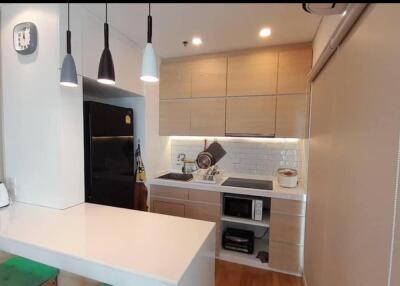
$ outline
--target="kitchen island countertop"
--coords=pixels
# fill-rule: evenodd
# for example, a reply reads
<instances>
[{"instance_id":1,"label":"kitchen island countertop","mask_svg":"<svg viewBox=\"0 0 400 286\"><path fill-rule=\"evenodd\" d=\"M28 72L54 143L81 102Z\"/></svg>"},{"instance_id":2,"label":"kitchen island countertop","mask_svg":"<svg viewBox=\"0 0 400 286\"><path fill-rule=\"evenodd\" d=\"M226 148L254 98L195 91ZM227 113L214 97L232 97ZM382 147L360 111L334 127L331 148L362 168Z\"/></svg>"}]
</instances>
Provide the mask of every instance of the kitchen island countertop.
<instances>
[{"instance_id":1,"label":"kitchen island countertop","mask_svg":"<svg viewBox=\"0 0 400 286\"><path fill-rule=\"evenodd\" d=\"M214 286L215 228L214 223L98 205L85 203L63 210L56 210L17 202L0 210L0 249L4 251L50 265L73 273L116 286L129 286L137 285L144 286L179 285Z\"/></svg>"}]
</instances>

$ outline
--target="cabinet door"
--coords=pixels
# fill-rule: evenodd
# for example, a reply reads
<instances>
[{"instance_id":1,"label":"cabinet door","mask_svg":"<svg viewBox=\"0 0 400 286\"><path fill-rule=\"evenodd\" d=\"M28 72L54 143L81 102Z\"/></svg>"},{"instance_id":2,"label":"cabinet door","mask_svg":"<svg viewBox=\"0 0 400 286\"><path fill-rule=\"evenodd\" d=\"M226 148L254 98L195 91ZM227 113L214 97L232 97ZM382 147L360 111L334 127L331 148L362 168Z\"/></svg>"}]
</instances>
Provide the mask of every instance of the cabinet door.
<instances>
[{"instance_id":1,"label":"cabinet door","mask_svg":"<svg viewBox=\"0 0 400 286\"><path fill-rule=\"evenodd\" d=\"M302 216L296 216L283 214L271 213L270 224L270 239L276 241L297 244L304 244L304 230L305 218Z\"/></svg>"},{"instance_id":2,"label":"cabinet door","mask_svg":"<svg viewBox=\"0 0 400 286\"><path fill-rule=\"evenodd\" d=\"M191 121L190 133L191 135L204 136L225 136L225 98L206 98L202 99L190 99L191 112L190 123Z\"/></svg>"},{"instance_id":3,"label":"cabinet door","mask_svg":"<svg viewBox=\"0 0 400 286\"><path fill-rule=\"evenodd\" d=\"M166 202L157 200L153 200L152 203L152 211L155 213L163 214L167 215L183 217L185 216L185 208L184 204L170 202Z\"/></svg>"},{"instance_id":4,"label":"cabinet door","mask_svg":"<svg viewBox=\"0 0 400 286\"><path fill-rule=\"evenodd\" d=\"M226 97L226 82L227 62L227 58L224 56L215 56L213 57L201 58L194 60L191 65L192 75L192 87L191 94L193 98L198 97Z\"/></svg>"},{"instance_id":5,"label":"cabinet door","mask_svg":"<svg viewBox=\"0 0 400 286\"><path fill-rule=\"evenodd\" d=\"M283 95L277 96L276 123L276 137L288 138L289 137L299 138L303 138L305 133L307 122L307 94L296 94L294 95Z\"/></svg>"},{"instance_id":6,"label":"cabinet door","mask_svg":"<svg viewBox=\"0 0 400 286\"><path fill-rule=\"evenodd\" d=\"M226 124L226 134L232 136L273 136L275 133L275 120L276 100L276 96L256 96L252 97L246 97L228 98L227 101Z\"/></svg>"},{"instance_id":7,"label":"cabinet door","mask_svg":"<svg viewBox=\"0 0 400 286\"><path fill-rule=\"evenodd\" d=\"M160 69L160 99L191 98L191 66L189 61L168 61L162 63Z\"/></svg>"},{"instance_id":8,"label":"cabinet door","mask_svg":"<svg viewBox=\"0 0 400 286\"><path fill-rule=\"evenodd\" d=\"M312 60L312 48L308 45L299 46L282 48L279 51L278 81L278 94L303 93L307 93L309 90L309 85L307 76L311 68Z\"/></svg>"},{"instance_id":9,"label":"cabinet door","mask_svg":"<svg viewBox=\"0 0 400 286\"><path fill-rule=\"evenodd\" d=\"M228 56L227 90L227 95L230 96L266 95L272 94L276 94L277 78L277 71L278 61L277 50L273 48L272 48L249 52L245 52Z\"/></svg>"},{"instance_id":10,"label":"cabinet door","mask_svg":"<svg viewBox=\"0 0 400 286\"><path fill-rule=\"evenodd\" d=\"M190 106L189 101L185 100L161 100L159 108L159 133L161 136L182 135L190 135Z\"/></svg>"},{"instance_id":11,"label":"cabinet door","mask_svg":"<svg viewBox=\"0 0 400 286\"><path fill-rule=\"evenodd\" d=\"M303 246L272 241L270 241L269 246L269 263L271 268L292 273L297 274L302 273L302 260Z\"/></svg>"}]
</instances>

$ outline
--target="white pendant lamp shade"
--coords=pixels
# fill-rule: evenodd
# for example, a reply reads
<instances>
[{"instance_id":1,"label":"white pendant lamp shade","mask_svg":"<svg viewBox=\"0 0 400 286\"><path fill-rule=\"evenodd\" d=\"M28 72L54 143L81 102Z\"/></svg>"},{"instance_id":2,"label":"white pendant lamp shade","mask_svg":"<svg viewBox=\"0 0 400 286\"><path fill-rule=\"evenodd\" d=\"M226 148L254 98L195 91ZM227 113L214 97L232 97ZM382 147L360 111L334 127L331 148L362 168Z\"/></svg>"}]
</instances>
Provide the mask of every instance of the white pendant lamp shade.
<instances>
[{"instance_id":1,"label":"white pendant lamp shade","mask_svg":"<svg viewBox=\"0 0 400 286\"><path fill-rule=\"evenodd\" d=\"M157 61L155 53L151 43L147 43L143 55L142 67L141 80L147 82L158 82L158 76Z\"/></svg>"},{"instance_id":2,"label":"white pendant lamp shade","mask_svg":"<svg viewBox=\"0 0 400 286\"><path fill-rule=\"evenodd\" d=\"M152 45L152 24L151 9L151 5L149 2L149 12L147 24L147 44L144 51L143 55L142 66L141 80L145 82L158 82L159 78L158 77L158 72L156 55Z\"/></svg>"},{"instance_id":3,"label":"white pendant lamp shade","mask_svg":"<svg viewBox=\"0 0 400 286\"><path fill-rule=\"evenodd\" d=\"M60 84L64 86L71 87L76 87L78 86L78 82L75 62L71 54L71 38L70 25L69 21L70 15L69 2L68 4L68 20L67 41L67 53L64 58L61 70L60 79Z\"/></svg>"}]
</instances>

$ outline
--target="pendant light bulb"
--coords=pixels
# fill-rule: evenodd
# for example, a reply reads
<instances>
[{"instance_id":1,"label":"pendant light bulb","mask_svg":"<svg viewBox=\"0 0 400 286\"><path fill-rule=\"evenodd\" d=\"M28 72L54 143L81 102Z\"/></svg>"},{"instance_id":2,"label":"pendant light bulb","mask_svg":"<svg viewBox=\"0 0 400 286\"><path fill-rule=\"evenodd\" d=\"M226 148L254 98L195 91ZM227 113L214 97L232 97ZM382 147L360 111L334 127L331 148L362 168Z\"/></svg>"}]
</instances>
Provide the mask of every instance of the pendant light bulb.
<instances>
[{"instance_id":1,"label":"pendant light bulb","mask_svg":"<svg viewBox=\"0 0 400 286\"><path fill-rule=\"evenodd\" d=\"M114 85L115 83L115 74L113 61L110 49L109 48L109 36L108 15L108 11L107 2L106 4L106 21L104 24L104 39L105 47L102 53L100 60L98 72L98 77L97 81L100 83L110 85Z\"/></svg>"},{"instance_id":2,"label":"pendant light bulb","mask_svg":"<svg viewBox=\"0 0 400 286\"><path fill-rule=\"evenodd\" d=\"M68 5L68 20L67 41L67 53L64 58L61 70L60 79L60 84L67 87L76 87L78 86L78 82L75 62L74 59L71 54L71 42L70 21L70 15L69 2Z\"/></svg>"},{"instance_id":3,"label":"pendant light bulb","mask_svg":"<svg viewBox=\"0 0 400 286\"><path fill-rule=\"evenodd\" d=\"M152 22L151 9L151 5L149 2L149 8L147 36L147 44L144 50L142 64L142 71L140 79L145 82L158 82L159 80L158 76L157 61L156 55L152 45Z\"/></svg>"}]
</instances>

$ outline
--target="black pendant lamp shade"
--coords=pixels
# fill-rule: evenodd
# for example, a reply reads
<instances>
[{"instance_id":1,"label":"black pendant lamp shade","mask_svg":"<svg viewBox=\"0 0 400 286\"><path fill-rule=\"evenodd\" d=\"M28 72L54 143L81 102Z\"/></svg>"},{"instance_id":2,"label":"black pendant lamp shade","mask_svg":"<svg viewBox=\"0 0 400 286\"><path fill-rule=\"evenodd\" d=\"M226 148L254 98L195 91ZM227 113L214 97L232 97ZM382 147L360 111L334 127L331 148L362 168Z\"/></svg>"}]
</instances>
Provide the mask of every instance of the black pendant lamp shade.
<instances>
[{"instance_id":1,"label":"black pendant lamp shade","mask_svg":"<svg viewBox=\"0 0 400 286\"><path fill-rule=\"evenodd\" d=\"M115 84L115 75L114 66L111 53L109 47L109 28L107 18L108 17L107 12L108 12L107 5L106 3L106 21L104 24L104 44L105 46L100 59L98 74L98 78L97 81L104 84L108 84L110 85Z\"/></svg>"}]
</instances>

